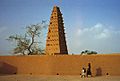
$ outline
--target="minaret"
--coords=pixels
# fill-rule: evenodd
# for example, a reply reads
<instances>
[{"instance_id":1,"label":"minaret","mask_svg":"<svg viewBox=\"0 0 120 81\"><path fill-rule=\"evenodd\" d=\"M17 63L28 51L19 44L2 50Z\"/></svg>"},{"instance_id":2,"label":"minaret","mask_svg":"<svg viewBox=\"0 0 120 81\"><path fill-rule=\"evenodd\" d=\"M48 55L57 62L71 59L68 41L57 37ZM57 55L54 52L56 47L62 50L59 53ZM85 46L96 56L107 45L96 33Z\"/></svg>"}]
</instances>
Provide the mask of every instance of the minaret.
<instances>
[{"instance_id":1,"label":"minaret","mask_svg":"<svg viewBox=\"0 0 120 81\"><path fill-rule=\"evenodd\" d=\"M68 54L68 52L66 42L65 36L64 25L62 15L59 8L60 7L54 6L53 9L50 19L50 21L48 31L46 43L46 48L45 52L46 50L46 55L57 55Z\"/></svg>"}]
</instances>

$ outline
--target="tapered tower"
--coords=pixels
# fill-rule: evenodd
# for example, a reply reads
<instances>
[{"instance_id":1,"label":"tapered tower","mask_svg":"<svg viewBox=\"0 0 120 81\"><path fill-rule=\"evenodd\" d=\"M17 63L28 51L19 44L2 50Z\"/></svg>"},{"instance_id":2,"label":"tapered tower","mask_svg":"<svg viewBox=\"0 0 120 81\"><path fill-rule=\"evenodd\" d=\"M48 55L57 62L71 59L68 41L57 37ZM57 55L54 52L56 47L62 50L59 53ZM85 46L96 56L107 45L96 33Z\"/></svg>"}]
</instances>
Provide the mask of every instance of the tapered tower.
<instances>
[{"instance_id":1,"label":"tapered tower","mask_svg":"<svg viewBox=\"0 0 120 81\"><path fill-rule=\"evenodd\" d=\"M63 21L62 14L60 11L59 7L55 6L54 5L50 19L50 21L48 31L46 43L46 50L45 50L47 55L53 55L62 54L60 55L64 54L68 54L68 52L66 42L65 36L64 25Z\"/></svg>"}]
</instances>

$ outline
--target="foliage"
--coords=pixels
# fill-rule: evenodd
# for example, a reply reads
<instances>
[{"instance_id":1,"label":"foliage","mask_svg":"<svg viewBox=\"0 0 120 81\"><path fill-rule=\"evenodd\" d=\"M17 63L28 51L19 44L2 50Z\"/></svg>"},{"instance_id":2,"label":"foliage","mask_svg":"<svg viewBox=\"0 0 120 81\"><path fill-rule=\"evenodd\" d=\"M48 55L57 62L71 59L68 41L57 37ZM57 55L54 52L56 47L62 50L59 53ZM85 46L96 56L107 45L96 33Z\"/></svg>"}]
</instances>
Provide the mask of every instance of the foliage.
<instances>
[{"instance_id":1,"label":"foliage","mask_svg":"<svg viewBox=\"0 0 120 81\"><path fill-rule=\"evenodd\" d=\"M88 55L97 54L97 52L96 51L84 50L86 51L82 51L81 54L82 55Z\"/></svg>"},{"instance_id":2,"label":"foliage","mask_svg":"<svg viewBox=\"0 0 120 81\"><path fill-rule=\"evenodd\" d=\"M26 31L24 35L16 35L18 34L14 35L8 36L10 37L6 40L13 41L17 42L16 43L16 46L13 51L14 54L31 55L37 54L41 54L45 51L44 50L41 45L41 48L40 46L36 46L38 45L42 42L37 42L36 39L38 37L40 39L42 32L43 29L47 27L48 26L44 23L46 22L41 22L43 23L28 26L26 27Z\"/></svg>"}]
</instances>

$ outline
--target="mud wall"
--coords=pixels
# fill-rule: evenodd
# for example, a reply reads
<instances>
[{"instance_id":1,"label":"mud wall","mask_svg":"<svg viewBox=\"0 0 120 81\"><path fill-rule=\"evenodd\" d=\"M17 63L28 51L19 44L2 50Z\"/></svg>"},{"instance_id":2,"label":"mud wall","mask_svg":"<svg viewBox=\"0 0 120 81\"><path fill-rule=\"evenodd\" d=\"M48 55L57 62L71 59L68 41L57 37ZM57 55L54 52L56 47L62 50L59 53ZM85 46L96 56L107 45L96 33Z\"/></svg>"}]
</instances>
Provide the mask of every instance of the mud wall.
<instances>
[{"instance_id":1,"label":"mud wall","mask_svg":"<svg viewBox=\"0 0 120 81\"><path fill-rule=\"evenodd\" d=\"M0 74L32 74L49 75L80 75L82 67L88 68L88 63L91 63L91 68L93 77L94 76L99 76L106 75L108 73L110 75L120 75L120 54L115 54L103 55L99 54L97 55L82 55L84 56L78 55L50 55L52 56L46 55L41 55L37 56L33 55L34 56L0 56Z\"/></svg>"}]
</instances>

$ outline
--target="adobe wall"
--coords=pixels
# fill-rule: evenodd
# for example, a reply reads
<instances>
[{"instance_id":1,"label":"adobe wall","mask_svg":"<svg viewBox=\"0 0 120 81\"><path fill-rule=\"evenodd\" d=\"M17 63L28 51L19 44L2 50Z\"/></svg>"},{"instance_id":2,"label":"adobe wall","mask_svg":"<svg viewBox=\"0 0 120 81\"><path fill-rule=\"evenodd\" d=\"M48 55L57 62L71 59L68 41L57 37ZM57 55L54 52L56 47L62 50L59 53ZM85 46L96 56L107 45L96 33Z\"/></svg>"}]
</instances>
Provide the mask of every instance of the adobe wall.
<instances>
[{"instance_id":1,"label":"adobe wall","mask_svg":"<svg viewBox=\"0 0 120 81\"><path fill-rule=\"evenodd\" d=\"M120 75L120 54L100 55L102 54L98 55L82 55L84 56L78 55L53 55L55 56L44 55L34 56L36 55L30 56L0 56L0 74L5 74L3 73L10 74L16 74L14 73L21 74L33 74L50 75L56 75L58 73L60 75L80 75L82 67L86 67L87 68L88 63L91 63L92 71L93 76L98 75L106 75L106 73L109 73L109 75Z\"/></svg>"}]
</instances>

